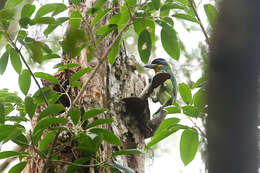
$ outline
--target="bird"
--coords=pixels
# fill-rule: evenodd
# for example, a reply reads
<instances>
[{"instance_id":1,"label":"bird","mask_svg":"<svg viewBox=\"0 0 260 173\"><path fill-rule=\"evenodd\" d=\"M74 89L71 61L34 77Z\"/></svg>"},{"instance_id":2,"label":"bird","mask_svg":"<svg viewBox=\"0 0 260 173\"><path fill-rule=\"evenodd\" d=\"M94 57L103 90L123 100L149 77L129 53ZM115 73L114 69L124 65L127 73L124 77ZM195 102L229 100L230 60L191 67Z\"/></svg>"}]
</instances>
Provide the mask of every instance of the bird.
<instances>
[{"instance_id":1,"label":"bird","mask_svg":"<svg viewBox=\"0 0 260 173\"><path fill-rule=\"evenodd\" d=\"M165 72L169 74L170 75L170 79L166 80L165 82L155 89L152 98L153 102L159 102L162 106L154 113L156 114L158 113L167 106L171 105L173 101L176 101L177 91L177 82L175 77L170 66L164 58L156 58L149 64L144 65L145 68L153 69L155 72L155 74L162 72Z\"/></svg>"}]
</instances>

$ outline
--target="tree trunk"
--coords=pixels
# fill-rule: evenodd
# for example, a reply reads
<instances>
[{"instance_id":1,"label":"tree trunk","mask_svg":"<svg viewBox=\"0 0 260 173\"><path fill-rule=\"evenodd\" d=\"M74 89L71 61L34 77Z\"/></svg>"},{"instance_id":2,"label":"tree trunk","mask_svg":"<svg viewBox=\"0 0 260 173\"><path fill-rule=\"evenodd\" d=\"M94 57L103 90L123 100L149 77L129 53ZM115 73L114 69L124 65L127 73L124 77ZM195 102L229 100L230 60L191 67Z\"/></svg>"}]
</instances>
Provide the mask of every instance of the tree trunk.
<instances>
[{"instance_id":1,"label":"tree trunk","mask_svg":"<svg viewBox=\"0 0 260 173\"><path fill-rule=\"evenodd\" d=\"M211 49L209 69L209 91L208 89L209 112L207 125L209 157L209 173L243 173L247 172L254 173L258 172L257 163L257 126L259 82L259 46L260 42L259 38L260 24L256 22L259 18L259 8L260 2L256 0L252 1L242 0L231 0L229 1L223 1L221 6L220 15L214 36Z\"/></svg>"},{"instance_id":2,"label":"tree trunk","mask_svg":"<svg viewBox=\"0 0 260 173\"><path fill-rule=\"evenodd\" d=\"M140 95L146 84L144 78L135 72L136 66L136 59L127 55L124 49L120 48L120 52L114 64L110 65L107 61L104 62L81 96L76 105L78 106L82 106L84 112L93 108L106 108L110 111L98 117L103 118L113 118L114 122L108 125L102 125L101 128L105 128L111 130L114 134L120 138L123 144L121 147L116 146L103 142L100 148L96 159L100 162L104 161L121 165L132 168L137 173L144 173L144 155L118 156L112 160L111 157L112 152L121 149L144 149L145 145L144 140L146 136L142 130L139 129L140 125L137 119L133 118L131 114L126 111L125 103L121 100L127 97ZM80 64L81 68L88 67L95 69L100 61L103 53L111 43L114 37L114 35L106 37L98 46L90 63L87 62L87 49L83 49L79 57L70 61L72 61ZM75 153L65 147L62 150L60 146L66 146L68 140L66 136L60 134L57 140L57 148L60 161L61 160L73 162L75 159ZM84 21L81 26L96 40L95 29L91 28L91 17L85 15L86 10L92 6L96 1L87 1L81 4L81 10ZM41 159L37 159L30 162L30 163L25 172L35 173L40 171L45 165ZM104 173L110 172L108 166L97 166L95 167L83 168L78 172ZM66 172L67 165L57 164L52 164L47 170L47 172ZM72 74L66 75L62 72L56 74L57 78L64 81L65 79ZM80 78L82 86L92 73L89 73ZM74 100L78 93L78 90L72 90L71 95ZM111 16L108 16L101 20L101 24L105 24ZM68 59L68 55L64 55L62 60L67 61ZM111 7L112 3L108 2L107 7ZM94 159L88 163L90 164L94 164ZM142 115L140 114L134 116L140 116L142 120ZM81 155L78 152L76 155Z\"/></svg>"}]
</instances>

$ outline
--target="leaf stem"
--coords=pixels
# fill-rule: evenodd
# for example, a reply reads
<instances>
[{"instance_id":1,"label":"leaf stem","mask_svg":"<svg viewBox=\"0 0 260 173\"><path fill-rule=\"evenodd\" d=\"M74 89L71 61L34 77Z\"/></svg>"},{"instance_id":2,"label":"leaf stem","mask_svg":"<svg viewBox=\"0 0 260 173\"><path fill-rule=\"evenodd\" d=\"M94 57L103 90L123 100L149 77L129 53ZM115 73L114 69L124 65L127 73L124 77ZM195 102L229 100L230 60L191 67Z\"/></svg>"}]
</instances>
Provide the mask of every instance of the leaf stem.
<instances>
[{"instance_id":1,"label":"leaf stem","mask_svg":"<svg viewBox=\"0 0 260 173\"><path fill-rule=\"evenodd\" d=\"M192 9L195 14L196 17L199 22L199 24L206 39L206 41L209 45L210 41L209 37L204 27L198 14L195 8L193 3L194 1L193 0L189 0L190 5Z\"/></svg>"}]
</instances>

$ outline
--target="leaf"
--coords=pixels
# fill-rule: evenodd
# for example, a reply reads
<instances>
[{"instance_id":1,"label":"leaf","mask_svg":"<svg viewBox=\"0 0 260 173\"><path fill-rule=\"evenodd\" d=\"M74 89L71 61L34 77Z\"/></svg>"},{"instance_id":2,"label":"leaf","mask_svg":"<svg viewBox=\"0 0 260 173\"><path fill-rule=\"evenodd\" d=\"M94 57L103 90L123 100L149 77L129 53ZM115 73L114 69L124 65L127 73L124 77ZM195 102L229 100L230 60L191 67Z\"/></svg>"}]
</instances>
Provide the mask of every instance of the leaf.
<instances>
[{"instance_id":1,"label":"leaf","mask_svg":"<svg viewBox=\"0 0 260 173\"><path fill-rule=\"evenodd\" d=\"M29 71L30 70L24 69L26 70L23 70L21 74L19 76L19 86L24 95L28 95L27 94L30 88L31 82L31 75Z\"/></svg>"},{"instance_id":2,"label":"leaf","mask_svg":"<svg viewBox=\"0 0 260 173\"><path fill-rule=\"evenodd\" d=\"M81 0L70 0L70 2L76 5L80 5Z\"/></svg>"},{"instance_id":3,"label":"leaf","mask_svg":"<svg viewBox=\"0 0 260 173\"><path fill-rule=\"evenodd\" d=\"M5 120L5 109L4 105L0 102L0 124L4 124Z\"/></svg>"},{"instance_id":4,"label":"leaf","mask_svg":"<svg viewBox=\"0 0 260 173\"><path fill-rule=\"evenodd\" d=\"M46 150L51 142L53 141L56 135L56 132L55 131L52 131L48 132L48 133L41 141L39 145L39 150L42 152Z\"/></svg>"},{"instance_id":5,"label":"leaf","mask_svg":"<svg viewBox=\"0 0 260 173\"><path fill-rule=\"evenodd\" d=\"M216 20L218 13L216 7L210 4L205 4L204 6L204 10L208 19L209 22L212 28L214 28Z\"/></svg>"},{"instance_id":6,"label":"leaf","mask_svg":"<svg viewBox=\"0 0 260 173\"><path fill-rule=\"evenodd\" d=\"M7 0L5 4L5 8L13 8L17 5L23 2L21 1L23 0Z\"/></svg>"},{"instance_id":7,"label":"leaf","mask_svg":"<svg viewBox=\"0 0 260 173\"><path fill-rule=\"evenodd\" d=\"M168 111L168 115L169 114L181 113L181 112L180 108L175 106L172 106L170 107L163 108Z\"/></svg>"},{"instance_id":8,"label":"leaf","mask_svg":"<svg viewBox=\"0 0 260 173\"><path fill-rule=\"evenodd\" d=\"M61 112L62 111L66 110L65 109L63 105L59 104L51 104L39 114L37 121L39 121L43 118L49 115L53 115L54 116Z\"/></svg>"},{"instance_id":9,"label":"leaf","mask_svg":"<svg viewBox=\"0 0 260 173\"><path fill-rule=\"evenodd\" d=\"M86 156L89 155L91 156L92 154L97 152L102 142L102 136L91 133L87 132L89 133L83 134L85 133L81 133L76 137L77 143L78 141L78 146L73 148L82 151Z\"/></svg>"},{"instance_id":10,"label":"leaf","mask_svg":"<svg viewBox=\"0 0 260 173\"><path fill-rule=\"evenodd\" d=\"M82 121L86 121L88 119L103 113L107 112L107 109L92 109L84 113L82 120Z\"/></svg>"},{"instance_id":11,"label":"leaf","mask_svg":"<svg viewBox=\"0 0 260 173\"><path fill-rule=\"evenodd\" d=\"M193 16L181 13L177 13L171 16L173 16L173 17L186 20L189 21L194 22L199 24L200 22L194 17Z\"/></svg>"},{"instance_id":12,"label":"leaf","mask_svg":"<svg viewBox=\"0 0 260 173\"><path fill-rule=\"evenodd\" d=\"M40 8L37 12L35 16L35 18L38 18L43 16L51 12L52 12L52 16L54 16L62 12L67 9L67 6L62 3L49 3L51 4L46 4L40 7Z\"/></svg>"},{"instance_id":13,"label":"leaf","mask_svg":"<svg viewBox=\"0 0 260 173\"><path fill-rule=\"evenodd\" d=\"M73 173L81 168L80 166L69 165L66 171L66 173ZM91 159L88 157L82 157L74 161L73 162L73 163L78 164L83 164L89 161Z\"/></svg>"},{"instance_id":14,"label":"leaf","mask_svg":"<svg viewBox=\"0 0 260 173\"><path fill-rule=\"evenodd\" d=\"M160 0L152 0L152 4L154 8L154 9L159 10L160 6Z\"/></svg>"},{"instance_id":15,"label":"leaf","mask_svg":"<svg viewBox=\"0 0 260 173\"><path fill-rule=\"evenodd\" d=\"M114 64L115 61L120 49L120 45L121 41L120 38L115 44L110 51L108 55L108 61L110 64Z\"/></svg>"},{"instance_id":16,"label":"leaf","mask_svg":"<svg viewBox=\"0 0 260 173\"><path fill-rule=\"evenodd\" d=\"M163 120L159 127L156 131L154 135L154 137L158 135L164 130L169 129L167 128L171 127L176 124L180 122L180 119L176 118L168 118L164 120Z\"/></svg>"},{"instance_id":17,"label":"leaf","mask_svg":"<svg viewBox=\"0 0 260 173\"><path fill-rule=\"evenodd\" d=\"M9 55L8 51L4 51L6 52L1 56L0 63L0 74L2 75L5 71L7 66Z\"/></svg>"},{"instance_id":18,"label":"leaf","mask_svg":"<svg viewBox=\"0 0 260 173\"><path fill-rule=\"evenodd\" d=\"M73 123L75 124L73 125L77 125L81 116L81 113L79 109L80 108L72 107L70 111L69 110L68 114L71 118Z\"/></svg>"},{"instance_id":19,"label":"leaf","mask_svg":"<svg viewBox=\"0 0 260 173\"><path fill-rule=\"evenodd\" d=\"M161 39L162 45L165 51L173 58L177 60L179 59L180 54L180 50L179 43L176 32L173 28L168 25L164 25L161 31Z\"/></svg>"},{"instance_id":20,"label":"leaf","mask_svg":"<svg viewBox=\"0 0 260 173\"><path fill-rule=\"evenodd\" d=\"M17 164L10 169L8 173L21 173L24 169L27 163L28 162L21 162Z\"/></svg>"},{"instance_id":21,"label":"leaf","mask_svg":"<svg viewBox=\"0 0 260 173\"><path fill-rule=\"evenodd\" d=\"M80 77L81 77L85 74L91 71L92 69L88 67L86 68L81 69L75 73L71 76L71 81L76 81L80 79Z\"/></svg>"},{"instance_id":22,"label":"leaf","mask_svg":"<svg viewBox=\"0 0 260 173\"><path fill-rule=\"evenodd\" d=\"M92 27L96 25L107 13L112 9L110 8L108 8L104 10L98 10L95 17L92 21L91 25Z\"/></svg>"},{"instance_id":23,"label":"leaf","mask_svg":"<svg viewBox=\"0 0 260 173\"><path fill-rule=\"evenodd\" d=\"M79 11L72 11L72 12L69 19L70 19L70 25L72 29L78 29L79 28L81 23L82 17Z\"/></svg>"},{"instance_id":24,"label":"leaf","mask_svg":"<svg viewBox=\"0 0 260 173\"><path fill-rule=\"evenodd\" d=\"M22 9L21 14L21 18L30 18L35 10L35 5L29 4L25 4Z\"/></svg>"},{"instance_id":25,"label":"leaf","mask_svg":"<svg viewBox=\"0 0 260 173\"><path fill-rule=\"evenodd\" d=\"M9 53L10 55L10 57L11 63L13 67L18 74L21 72L22 66L22 65L19 54L17 52L14 48L11 48Z\"/></svg>"},{"instance_id":26,"label":"leaf","mask_svg":"<svg viewBox=\"0 0 260 173\"><path fill-rule=\"evenodd\" d=\"M170 135L176 132L181 129L185 128L186 127L178 124L176 124L172 125L170 128L166 129L162 129L156 136L155 135L149 143L148 141L147 147L149 148L154 145L161 141Z\"/></svg>"},{"instance_id":27,"label":"leaf","mask_svg":"<svg viewBox=\"0 0 260 173\"><path fill-rule=\"evenodd\" d=\"M112 155L114 157L120 155L127 155L140 154L144 154L144 151L136 149L123 149L125 150L121 150L113 152Z\"/></svg>"},{"instance_id":28,"label":"leaf","mask_svg":"<svg viewBox=\"0 0 260 173\"><path fill-rule=\"evenodd\" d=\"M194 158L196 154L198 148L199 142L198 138L198 134L195 130L191 129L186 129L182 134L180 142L180 152L181 158L184 164L184 165L188 165Z\"/></svg>"},{"instance_id":29,"label":"leaf","mask_svg":"<svg viewBox=\"0 0 260 173\"><path fill-rule=\"evenodd\" d=\"M206 103L205 98L206 100L206 96L205 91L204 89L201 89L195 93L193 97L193 101L194 105L195 106L199 108L201 108L205 107Z\"/></svg>"},{"instance_id":30,"label":"leaf","mask_svg":"<svg viewBox=\"0 0 260 173\"><path fill-rule=\"evenodd\" d=\"M108 0L97 0L93 7L95 8L99 8L103 6L103 4L104 6L107 1Z\"/></svg>"},{"instance_id":31,"label":"leaf","mask_svg":"<svg viewBox=\"0 0 260 173\"><path fill-rule=\"evenodd\" d=\"M59 67L58 71L62 71L66 69L70 69L75 67L79 67L80 65L79 64L71 63L69 64L67 64L59 66Z\"/></svg>"},{"instance_id":32,"label":"leaf","mask_svg":"<svg viewBox=\"0 0 260 173\"><path fill-rule=\"evenodd\" d=\"M146 29L147 30L149 31L151 37L152 45L154 45L155 41L155 24L153 20L142 18L143 19L137 18L135 18L133 22L134 22L134 29L137 35L140 35L141 32ZM145 17L144 14L141 14L137 13L136 16L139 17Z\"/></svg>"},{"instance_id":33,"label":"leaf","mask_svg":"<svg viewBox=\"0 0 260 173\"><path fill-rule=\"evenodd\" d=\"M35 18L33 21L34 24L54 24L55 23L55 19L52 17L38 17L40 18Z\"/></svg>"},{"instance_id":34,"label":"leaf","mask_svg":"<svg viewBox=\"0 0 260 173\"><path fill-rule=\"evenodd\" d=\"M50 86L47 86L42 88L43 93L46 97L49 103L49 104L53 104L56 103L56 102L59 98L61 95L57 92L53 90ZM45 103L45 102L43 98L42 93L39 91L41 90L37 90L33 96L33 98L35 102L38 106Z\"/></svg>"},{"instance_id":35,"label":"leaf","mask_svg":"<svg viewBox=\"0 0 260 173\"><path fill-rule=\"evenodd\" d=\"M192 86L192 89L199 87L206 81L206 79L205 75L203 76L196 81Z\"/></svg>"},{"instance_id":36,"label":"leaf","mask_svg":"<svg viewBox=\"0 0 260 173\"><path fill-rule=\"evenodd\" d=\"M100 119L98 119L94 121L93 122L88 124L85 128L86 129L90 128L103 124L115 122L114 121L112 118L103 118L105 119L102 118Z\"/></svg>"},{"instance_id":37,"label":"leaf","mask_svg":"<svg viewBox=\"0 0 260 173\"><path fill-rule=\"evenodd\" d=\"M151 38L149 31L148 32L145 28L145 30L143 30L140 34L138 38L138 51L141 58L142 62L146 64L148 63L151 52L152 45Z\"/></svg>"},{"instance_id":38,"label":"leaf","mask_svg":"<svg viewBox=\"0 0 260 173\"><path fill-rule=\"evenodd\" d=\"M16 156L19 156L20 153L15 151L2 151L4 152L0 152L0 159L3 159Z\"/></svg>"},{"instance_id":39,"label":"leaf","mask_svg":"<svg viewBox=\"0 0 260 173\"><path fill-rule=\"evenodd\" d=\"M190 104L192 101L192 94L190 89L188 85L184 83L180 83L178 89L179 87L179 91L183 101L187 104Z\"/></svg>"},{"instance_id":40,"label":"leaf","mask_svg":"<svg viewBox=\"0 0 260 173\"><path fill-rule=\"evenodd\" d=\"M47 73L41 72L36 72L34 73L35 77L36 77L46 80L55 84L59 84L59 82L57 78Z\"/></svg>"},{"instance_id":41,"label":"leaf","mask_svg":"<svg viewBox=\"0 0 260 173\"><path fill-rule=\"evenodd\" d=\"M34 142L37 143L42 135L43 131L49 127L53 126L51 125L60 124L65 124L69 121L65 118L63 117L59 118L52 117L48 118L42 120L37 123L33 131L33 136L32 134Z\"/></svg>"},{"instance_id":42,"label":"leaf","mask_svg":"<svg viewBox=\"0 0 260 173\"><path fill-rule=\"evenodd\" d=\"M103 139L109 143L112 144L116 145L121 146L122 144L121 140L113 133L112 132L105 129L97 128L92 128L94 129L90 129L90 132L97 134L102 135Z\"/></svg>"},{"instance_id":43,"label":"leaf","mask_svg":"<svg viewBox=\"0 0 260 173\"><path fill-rule=\"evenodd\" d=\"M25 103L24 101L25 106L25 110L28 114L31 119L32 119L32 118L34 115L36 109L36 105L33 100L32 98L27 96L25 99Z\"/></svg>"},{"instance_id":44,"label":"leaf","mask_svg":"<svg viewBox=\"0 0 260 173\"><path fill-rule=\"evenodd\" d=\"M200 112L198 108L193 106L184 106L183 108L182 106L183 112L184 114L189 116L192 117L198 117Z\"/></svg>"},{"instance_id":45,"label":"leaf","mask_svg":"<svg viewBox=\"0 0 260 173\"><path fill-rule=\"evenodd\" d=\"M50 33L54 31L57 27L69 19L68 17L61 17L57 19L56 20L53 24L49 24L47 28L45 29L43 33L44 33L45 36L49 35Z\"/></svg>"},{"instance_id":46,"label":"leaf","mask_svg":"<svg viewBox=\"0 0 260 173\"><path fill-rule=\"evenodd\" d=\"M22 43L24 42L22 41L26 38L27 34L26 31L22 30L20 30L17 37L17 40L21 42Z\"/></svg>"},{"instance_id":47,"label":"leaf","mask_svg":"<svg viewBox=\"0 0 260 173\"><path fill-rule=\"evenodd\" d=\"M19 135L14 137L14 138L11 139L12 141L13 142L25 149L27 149L29 147L29 143L26 137L21 133Z\"/></svg>"}]
</instances>

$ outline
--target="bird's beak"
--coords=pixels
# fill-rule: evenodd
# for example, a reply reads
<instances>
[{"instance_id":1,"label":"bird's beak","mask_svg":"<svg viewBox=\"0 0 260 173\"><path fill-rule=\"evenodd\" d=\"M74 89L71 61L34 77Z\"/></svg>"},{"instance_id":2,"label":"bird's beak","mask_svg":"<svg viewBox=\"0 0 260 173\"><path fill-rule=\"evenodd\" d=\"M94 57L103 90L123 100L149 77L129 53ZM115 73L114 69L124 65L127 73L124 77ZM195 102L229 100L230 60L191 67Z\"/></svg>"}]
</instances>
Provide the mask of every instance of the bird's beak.
<instances>
[{"instance_id":1,"label":"bird's beak","mask_svg":"<svg viewBox=\"0 0 260 173\"><path fill-rule=\"evenodd\" d=\"M143 66L146 68L148 68L153 69L157 67L157 64L148 64Z\"/></svg>"}]
</instances>

